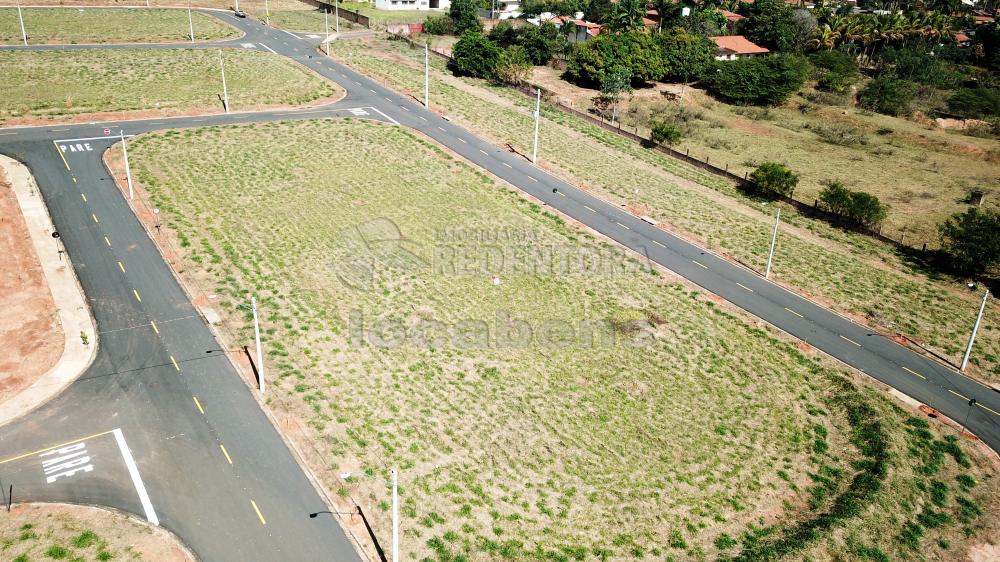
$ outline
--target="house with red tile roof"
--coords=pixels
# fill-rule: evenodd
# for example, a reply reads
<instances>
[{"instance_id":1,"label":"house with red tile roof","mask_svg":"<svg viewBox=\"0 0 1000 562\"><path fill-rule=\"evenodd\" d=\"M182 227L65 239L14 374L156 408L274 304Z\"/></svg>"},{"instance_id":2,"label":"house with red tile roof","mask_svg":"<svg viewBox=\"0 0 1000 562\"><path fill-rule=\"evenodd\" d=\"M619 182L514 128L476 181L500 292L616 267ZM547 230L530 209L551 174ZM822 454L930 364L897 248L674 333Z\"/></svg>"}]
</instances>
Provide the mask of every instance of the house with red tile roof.
<instances>
[{"instance_id":1,"label":"house with red tile roof","mask_svg":"<svg viewBox=\"0 0 1000 562\"><path fill-rule=\"evenodd\" d=\"M769 49L759 46L740 35L733 36L718 36L709 38L718 46L719 51L715 60L734 60L738 58L744 58L768 53Z\"/></svg>"}]
</instances>

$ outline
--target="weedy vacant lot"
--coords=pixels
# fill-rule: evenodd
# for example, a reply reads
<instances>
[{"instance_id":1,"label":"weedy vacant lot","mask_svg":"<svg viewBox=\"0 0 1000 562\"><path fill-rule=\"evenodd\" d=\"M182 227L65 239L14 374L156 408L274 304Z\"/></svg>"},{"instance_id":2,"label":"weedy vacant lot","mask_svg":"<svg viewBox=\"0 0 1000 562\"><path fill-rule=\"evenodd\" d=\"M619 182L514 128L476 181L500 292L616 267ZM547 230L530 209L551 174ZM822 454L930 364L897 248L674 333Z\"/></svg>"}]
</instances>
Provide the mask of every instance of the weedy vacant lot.
<instances>
[{"instance_id":1,"label":"weedy vacant lot","mask_svg":"<svg viewBox=\"0 0 1000 562\"><path fill-rule=\"evenodd\" d=\"M172 50L96 50L27 52L21 51L0 52L0 64L5 70L4 82L5 94L0 100L0 124L29 121L50 120L100 112L156 111L162 113L176 113L194 111L222 111L222 86L220 73L219 50L190 49ZM222 51L226 67L226 76L231 110L239 111L270 106L299 105L332 96L339 91L336 87L292 62L278 55L245 49Z\"/></svg>"},{"instance_id":2,"label":"weedy vacant lot","mask_svg":"<svg viewBox=\"0 0 1000 562\"><path fill-rule=\"evenodd\" d=\"M391 466L402 470L403 554L409 559L692 559L799 552L805 547L840 554L859 548L914 557L960 552L992 531L997 484L984 458L901 411L681 284L666 279L404 129L366 122L329 120L174 131L139 136L130 146L131 163L147 205L156 206L182 257L178 269L197 292L215 294L234 346L253 338L245 308L249 293L257 295L263 315L272 406L306 421L323 480L340 494L374 506L377 536L389 537L386 479ZM930 486L938 490L939 507L927 507ZM830 525L842 523L851 531L832 535ZM336 474L346 470L357 476L341 482Z\"/></svg>"},{"instance_id":3,"label":"weedy vacant lot","mask_svg":"<svg viewBox=\"0 0 1000 562\"><path fill-rule=\"evenodd\" d=\"M190 40L188 15L186 10L146 9L101 9L21 8L29 44L56 43L124 43L147 42L181 42ZM196 41L220 40L238 37L241 33L235 28L227 25L214 17L194 12L191 19ZM1 8L0 13L0 44L22 44L22 36L16 8Z\"/></svg>"},{"instance_id":4,"label":"weedy vacant lot","mask_svg":"<svg viewBox=\"0 0 1000 562\"><path fill-rule=\"evenodd\" d=\"M854 189L870 192L892 207L883 230L898 240L901 234L912 244L938 246L936 225L951 214L966 210L969 193L977 188L995 193L1000 176L1000 148L993 138L978 138L939 128L929 123L871 113L850 106L847 98L807 90L779 108L738 107L716 101L699 89L674 85L659 85L655 88L636 90L633 96L620 102L620 112L625 128L648 137L650 122L663 118L676 122L685 132L683 140L674 147L742 175L751 171L762 161L783 162L801 176L795 197L813 203L826 181L837 180ZM599 92L574 86L560 79L558 70L548 67L536 67L533 80L558 93L563 102L583 110ZM996 196L987 197L987 207L1000 205ZM669 94L682 94L680 103L663 96Z\"/></svg>"},{"instance_id":5,"label":"weedy vacant lot","mask_svg":"<svg viewBox=\"0 0 1000 562\"><path fill-rule=\"evenodd\" d=\"M543 104L539 158L546 167L570 181L626 206L639 214L650 215L671 228L763 272L766 261L773 223L774 205L745 198L730 184L557 110L547 110ZM773 276L828 305L885 331L907 333L957 361L961 358L982 295L947 280L932 280L909 266L885 246L866 237L851 234L799 215L787 208L782 210L783 229L777 246ZM432 57L431 105L500 144L510 143L524 153L531 153L534 100L506 88L492 86L483 81L452 78L441 58ZM406 92L421 93L423 86L423 52L399 41L357 40L331 44L332 55ZM989 308L973 354L974 370L982 378L1000 382L1000 308L994 299Z\"/></svg>"},{"instance_id":6,"label":"weedy vacant lot","mask_svg":"<svg viewBox=\"0 0 1000 562\"><path fill-rule=\"evenodd\" d=\"M0 559L12 562L23 562L47 560L98 561L132 561L147 560L151 562L188 562L192 560L173 537L161 529L151 527L117 513L85 506L65 505L28 504L16 506L9 514L5 511L0 520Z\"/></svg>"},{"instance_id":7,"label":"weedy vacant lot","mask_svg":"<svg viewBox=\"0 0 1000 562\"><path fill-rule=\"evenodd\" d=\"M323 32L326 19L322 11L314 9L312 10L283 10L270 12L270 24L275 27L294 31L313 32ZM345 19L340 18L340 31L343 32L355 29L362 29L361 27ZM336 29L336 22L335 13L331 12L328 19L330 34L334 33Z\"/></svg>"}]
</instances>

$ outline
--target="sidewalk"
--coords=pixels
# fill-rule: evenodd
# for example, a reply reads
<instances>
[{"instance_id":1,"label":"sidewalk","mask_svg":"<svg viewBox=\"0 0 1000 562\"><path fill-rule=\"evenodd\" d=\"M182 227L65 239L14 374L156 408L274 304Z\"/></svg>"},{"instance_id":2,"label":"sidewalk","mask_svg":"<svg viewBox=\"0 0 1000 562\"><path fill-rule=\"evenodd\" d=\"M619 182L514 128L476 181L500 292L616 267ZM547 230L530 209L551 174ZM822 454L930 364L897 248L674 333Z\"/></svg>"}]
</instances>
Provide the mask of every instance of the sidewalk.
<instances>
[{"instance_id":1,"label":"sidewalk","mask_svg":"<svg viewBox=\"0 0 1000 562\"><path fill-rule=\"evenodd\" d=\"M0 426L31 411L57 395L77 378L92 362L96 354L97 345L96 328L83 292L68 257L57 252L56 248L62 248L61 242L51 237L55 229L30 171L21 163L5 156L0 156L0 164L12 187L28 229L33 246L55 303L65 339L62 355L55 366L14 397L0 404ZM86 335L88 343L84 344L82 334Z\"/></svg>"}]
</instances>

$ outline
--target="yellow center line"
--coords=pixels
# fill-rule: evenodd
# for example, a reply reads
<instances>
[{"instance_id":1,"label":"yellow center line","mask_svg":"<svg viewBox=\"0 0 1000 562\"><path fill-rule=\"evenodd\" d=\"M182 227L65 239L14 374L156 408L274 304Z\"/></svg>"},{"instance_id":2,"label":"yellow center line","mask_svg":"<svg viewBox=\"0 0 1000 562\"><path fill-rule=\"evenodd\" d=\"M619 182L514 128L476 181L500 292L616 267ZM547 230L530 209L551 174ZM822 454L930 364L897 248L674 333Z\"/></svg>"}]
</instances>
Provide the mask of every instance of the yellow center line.
<instances>
[{"instance_id":1,"label":"yellow center line","mask_svg":"<svg viewBox=\"0 0 1000 562\"><path fill-rule=\"evenodd\" d=\"M742 288L750 292L754 292L752 289L746 286L741 283L737 282L736 284Z\"/></svg>"},{"instance_id":2,"label":"yellow center line","mask_svg":"<svg viewBox=\"0 0 1000 562\"><path fill-rule=\"evenodd\" d=\"M69 441L54 445L49 446L38 450L2 460L0 460L0 465L42 453L49 450L64 447L64 446L99 437L113 432L115 430L111 430L97 433Z\"/></svg>"},{"instance_id":3,"label":"yellow center line","mask_svg":"<svg viewBox=\"0 0 1000 562\"><path fill-rule=\"evenodd\" d=\"M205 414L204 410L197 397L192 396L194 397L192 397L200 413L203 415Z\"/></svg>"},{"instance_id":4,"label":"yellow center line","mask_svg":"<svg viewBox=\"0 0 1000 562\"><path fill-rule=\"evenodd\" d=\"M260 510L254 500L250 500L253 508L262 524L262 525L266 525L266 522Z\"/></svg>"},{"instance_id":5,"label":"yellow center line","mask_svg":"<svg viewBox=\"0 0 1000 562\"><path fill-rule=\"evenodd\" d=\"M926 379L926 377L915 371L906 367L902 367L904 370L922 379Z\"/></svg>"},{"instance_id":6,"label":"yellow center line","mask_svg":"<svg viewBox=\"0 0 1000 562\"><path fill-rule=\"evenodd\" d=\"M180 369L174 357L171 354L170 359L173 365L178 372L180 371Z\"/></svg>"},{"instance_id":7,"label":"yellow center line","mask_svg":"<svg viewBox=\"0 0 1000 562\"><path fill-rule=\"evenodd\" d=\"M949 389L949 392L963 399L964 400L968 401L969 399L961 394L953 390Z\"/></svg>"},{"instance_id":8,"label":"yellow center line","mask_svg":"<svg viewBox=\"0 0 1000 562\"><path fill-rule=\"evenodd\" d=\"M53 142L54 146L57 151L60 155L65 166L68 171L72 170L71 169L65 156L63 152L55 142L54 140Z\"/></svg>"},{"instance_id":9,"label":"yellow center line","mask_svg":"<svg viewBox=\"0 0 1000 562\"><path fill-rule=\"evenodd\" d=\"M137 290L133 288L133 292L138 302L141 302L141 298Z\"/></svg>"},{"instance_id":10,"label":"yellow center line","mask_svg":"<svg viewBox=\"0 0 1000 562\"><path fill-rule=\"evenodd\" d=\"M233 463L231 458L223 444L220 443L220 448L229 464L232 465Z\"/></svg>"},{"instance_id":11,"label":"yellow center line","mask_svg":"<svg viewBox=\"0 0 1000 562\"><path fill-rule=\"evenodd\" d=\"M117 262L120 269L124 274L125 270L125 269L121 261L119 261Z\"/></svg>"},{"instance_id":12,"label":"yellow center line","mask_svg":"<svg viewBox=\"0 0 1000 562\"><path fill-rule=\"evenodd\" d=\"M708 269L708 266L705 265L695 260L692 260L695 264L703 268Z\"/></svg>"},{"instance_id":13,"label":"yellow center line","mask_svg":"<svg viewBox=\"0 0 1000 562\"><path fill-rule=\"evenodd\" d=\"M861 344L858 343L853 340L842 335L838 336L856 346L861 347Z\"/></svg>"},{"instance_id":14,"label":"yellow center line","mask_svg":"<svg viewBox=\"0 0 1000 562\"><path fill-rule=\"evenodd\" d=\"M987 406L977 403L977 405L986 410L996 415L1000 416L1000 412L997 411Z\"/></svg>"},{"instance_id":15,"label":"yellow center line","mask_svg":"<svg viewBox=\"0 0 1000 562\"><path fill-rule=\"evenodd\" d=\"M106 236L104 236L104 240L105 240L107 245L110 247L111 245L111 243L108 237Z\"/></svg>"},{"instance_id":16,"label":"yellow center line","mask_svg":"<svg viewBox=\"0 0 1000 562\"><path fill-rule=\"evenodd\" d=\"M85 194L83 193L81 193L81 197L84 202L87 202L87 199Z\"/></svg>"},{"instance_id":17,"label":"yellow center line","mask_svg":"<svg viewBox=\"0 0 1000 562\"><path fill-rule=\"evenodd\" d=\"M96 218L96 214L92 213L92 217L95 223L99 223L99 221L97 217Z\"/></svg>"},{"instance_id":18,"label":"yellow center line","mask_svg":"<svg viewBox=\"0 0 1000 562\"><path fill-rule=\"evenodd\" d=\"M785 310L801 318L803 318L805 317L801 314L789 308L785 307Z\"/></svg>"},{"instance_id":19,"label":"yellow center line","mask_svg":"<svg viewBox=\"0 0 1000 562\"><path fill-rule=\"evenodd\" d=\"M151 321L150 323L152 328L156 334L159 334L159 331L154 321Z\"/></svg>"}]
</instances>

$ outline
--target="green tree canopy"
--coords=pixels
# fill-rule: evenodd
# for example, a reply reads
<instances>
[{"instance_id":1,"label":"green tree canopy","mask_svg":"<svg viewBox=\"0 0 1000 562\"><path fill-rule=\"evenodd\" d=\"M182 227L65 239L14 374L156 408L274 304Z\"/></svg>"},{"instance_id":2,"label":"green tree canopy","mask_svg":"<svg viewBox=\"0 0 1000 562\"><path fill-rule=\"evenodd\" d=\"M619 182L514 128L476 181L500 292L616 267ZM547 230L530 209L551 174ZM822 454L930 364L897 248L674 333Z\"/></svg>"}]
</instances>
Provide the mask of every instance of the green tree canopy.
<instances>
[{"instance_id":1,"label":"green tree canopy","mask_svg":"<svg viewBox=\"0 0 1000 562\"><path fill-rule=\"evenodd\" d=\"M876 226L884 221L888 212L888 206L881 203L878 198L865 192L848 190L841 182L833 181L827 183L826 187L820 192L819 198L825 209L847 221L860 226L871 228Z\"/></svg>"},{"instance_id":2,"label":"green tree canopy","mask_svg":"<svg viewBox=\"0 0 1000 562\"><path fill-rule=\"evenodd\" d=\"M949 111L961 117L979 119L986 117L1000 116L1000 90L984 87L976 88L961 88L950 97L947 102Z\"/></svg>"},{"instance_id":3,"label":"green tree canopy","mask_svg":"<svg viewBox=\"0 0 1000 562\"><path fill-rule=\"evenodd\" d=\"M951 256L953 268L964 273L979 274L988 271L1000 263L1000 214L996 211L982 211L977 208L971 208L964 213L957 213L939 225L939 232L941 236L943 249Z\"/></svg>"},{"instance_id":4,"label":"green tree canopy","mask_svg":"<svg viewBox=\"0 0 1000 562\"><path fill-rule=\"evenodd\" d=\"M690 32L682 28L674 28L655 35L655 39L660 49L665 71L663 78L678 81L688 82L700 76L714 63L717 47L713 42L704 36Z\"/></svg>"},{"instance_id":5,"label":"green tree canopy","mask_svg":"<svg viewBox=\"0 0 1000 562\"><path fill-rule=\"evenodd\" d=\"M491 41L487 37L476 31L470 31L463 34L453 49L453 64L456 70L460 73L479 78L493 78L502 53L501 48Z\"/></svg>"},{"instance_id":6,"label":"green tree canopy","mask_svg":"<svg viewBox=\"0 0 1000 562\"><path fill-rule=\"evenodd\" d=\"M746 37L755 43L780 52L797 52L803 49L816 28L816 20L806 10L798 10L788 5L782 0L758 0L749 5L747 18L740 29Z\"/></svg>"},{"instance_id":7,"label":"green tree canopy","mask_svg":"<svg viewBox=\"0 0 1000 562\"><path fill-rule=\"evenodd\" d=\"M658 47L651 35L643 31L617 34L602 34L582 45L569 60L565 76L572 81L585 86L598 87L604 79L606 73L613 67L620 67L626 69L632 77L633 82L646 82L661 79L665 73L665 64Z\"/></svg>"},{"instance_id":8,"label":"green tree canopy","mask_svg":"<svg viewBox=\"0 0 1000 562\"><path fill-rule=\"evenodd\" d=\"M477 0L452 0L448 14L453 21L454 31L457 35L462 35L468 31L473 31L480 32L484 28L478 14L479 6Z\"/></svg>"},{"instance_id":9,"label":"green tree canopy","mask_svg":"<svg viewBox=\"0 0 1000 562\"><path fill-rule=\"evenodd\" d=\"M737 104L770 105L780 104L802 87L809 73L809 64L804 58L794 55L777 54L769 56L737 59L733 61L719 61L704 73L703 79L711 93L723 99Z\"/></svg>"},{"instance_id":10,"label":"green tree canopy","mask_svg":"<svg viewBox=\"0 0 1000 562\"><path fill-rule=\"evenodd\" d=\"M753 188L758 192L764 194L772 193L791 197L798 182L798 176L785 166L781 164L770 162L763 162L752 172L749 179L752 183Z\"/></svg>"},{"instance_id":11,"label":"green tree canopy","mask_svg":"<svg viewBox=\"0 0 1000 562\"><path fill-rule=\"evenodd\" d=\"M863 108L883 114L895 116L909 113L911 103L914 97L916 89L914 83L890 77L882 77L872 81L859 92L858 97L859 105Z\"/></svg>"}]
</instances>

